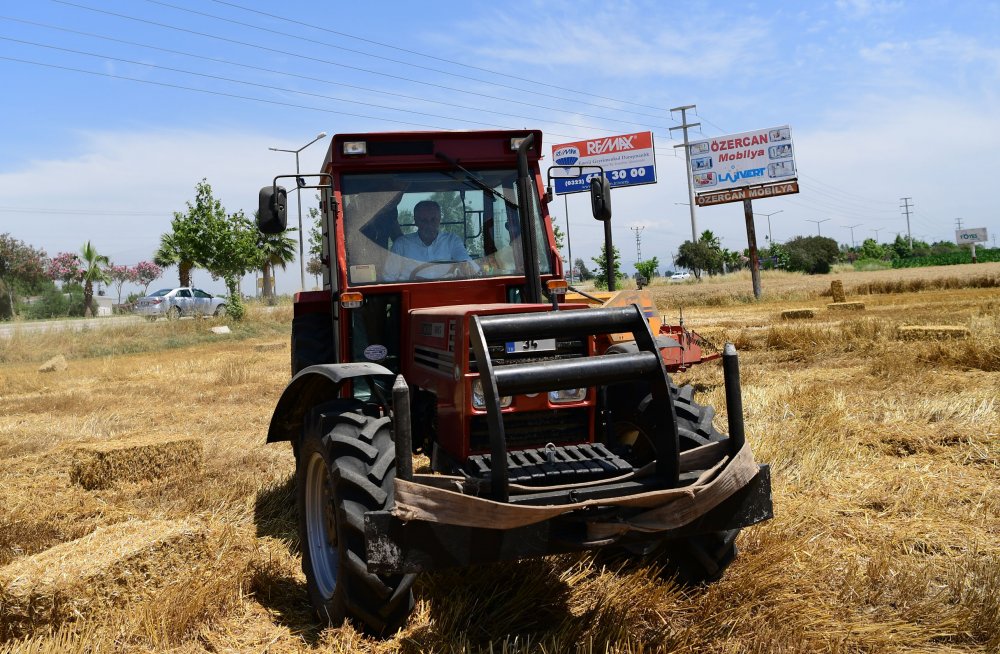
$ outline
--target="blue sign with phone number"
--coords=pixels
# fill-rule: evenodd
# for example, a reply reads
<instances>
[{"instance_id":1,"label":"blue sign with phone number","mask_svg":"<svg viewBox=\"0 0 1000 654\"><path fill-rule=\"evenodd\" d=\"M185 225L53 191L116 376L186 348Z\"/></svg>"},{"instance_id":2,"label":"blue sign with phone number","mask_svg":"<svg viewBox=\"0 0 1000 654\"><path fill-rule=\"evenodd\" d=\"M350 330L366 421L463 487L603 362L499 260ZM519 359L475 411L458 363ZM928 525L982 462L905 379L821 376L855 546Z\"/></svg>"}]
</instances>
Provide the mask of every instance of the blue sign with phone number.
<instances>
[{"instance_id":1,"label":"blue sign with phone number","mask_svg":"<svg viewBox=\"0 0 1000 654\"><path fill-rule=\"evenodd\" d=\"M612 187L633 186L656 183L655 169L653 165L603 171ZM554 178L554 193L557 195L589 191L590 185L590 179L594 175L588 175L582 177L567 179Z\"/></svg>"}]
</instances>

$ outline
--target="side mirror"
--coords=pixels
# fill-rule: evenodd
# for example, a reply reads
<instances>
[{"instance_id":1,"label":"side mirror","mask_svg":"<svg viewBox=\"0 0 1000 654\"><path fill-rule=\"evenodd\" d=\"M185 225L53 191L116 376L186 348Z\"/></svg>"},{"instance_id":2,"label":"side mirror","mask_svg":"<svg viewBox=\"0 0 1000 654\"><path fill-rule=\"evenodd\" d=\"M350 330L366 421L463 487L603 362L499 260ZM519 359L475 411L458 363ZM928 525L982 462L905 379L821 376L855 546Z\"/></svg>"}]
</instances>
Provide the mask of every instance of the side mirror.
<instances>
[{"instance_id":1,"label":"side mirror","mask_svg":"<svg viewBox=\"0 0 1000 654\"><path fill-rule=\"evenodd\" d=\"M259 195L259 206L257 216L257 225L260 232L268 234L275 234L283 232L287 225L287 192L283 187L271 185L261 188Z\"/></svg>"},{"instance_id":2,"label":"side mirror","mask_svg":"<svg viewBox=\"0 0 1000 654\"><path fill-rule=\"evenodd\" d=\"M608 180L605 176L602 175L591 178L590 183L590 190L593 216L596 220L605 221L609 221L612 215L610 200L610 184Z\"/></svg>"}]
</instances>

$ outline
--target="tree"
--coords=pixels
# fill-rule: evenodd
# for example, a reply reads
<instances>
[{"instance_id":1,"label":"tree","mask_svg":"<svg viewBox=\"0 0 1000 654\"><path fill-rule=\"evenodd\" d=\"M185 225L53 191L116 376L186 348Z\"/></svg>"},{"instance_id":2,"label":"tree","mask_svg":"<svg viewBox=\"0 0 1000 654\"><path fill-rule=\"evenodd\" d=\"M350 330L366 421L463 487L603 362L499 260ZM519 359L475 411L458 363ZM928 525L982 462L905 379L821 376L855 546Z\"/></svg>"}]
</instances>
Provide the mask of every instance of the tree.
<instances>
[{"instance_id":1,"label":"tree","mask_svg":"<svg viewBox=\"0 0 1000 654\"><path fill-rule=\"evenodd\" d=\"M686 241L679 246L678 253L675 261L677 265L687 268L693 271L697 279L701 279L702 272L707 272L711 275L722 272L722 257L721 252L717 247L713 247L711 242L701 239L696 242Z\"/></svg>"},{"instance_id":2,"label":"tree","mask_svg":"<svg viewBox=\"0 0 1000 654\"><path fill-rule=\"evenodd\" d=\"M112 283L115 286L117 294L117 304L121 304L121 300L122 288L126 282L136 282L134 269L124 265L117 265L113 264L108 266L106 272Z\"/></svg>"},{"instance_id":3,"label":"tree","mask_svg":"<svg viewBox=\"0 0 1000 654\"><path fill-rule=\"evenodd\" d=\"M657 273L659 266L658 258L654 256L650 259L636 263L635 265L637 272L647 279L647 283L651 283Z\"/></svg>"},{"instance_id":4,"label":"tree","mask_svg":"<svg viewBox=\"0 0 1000 654\"><path fill-rule=\"evenodd\" d=\"M64 284L73 283L77 283L82 281L82 273L80 257L74 253L60 253L48 260L48 266L47 273L48 277L54 281L59 281Z\"/></svg>"},{"instance_id":5,"label":"tree","mask_svg":"<svg viewBox=\"0 0 1000 654\"><path fill-rule=\"evenodd\" d=\"M780 243L771 243L769 247L760 251L760 258L762 265L765 269L787 269L789 256L786 247Z\"/></svg>"},{"instance_id":6,"label":"tree","mask_svg":"<svg viewBox=\"0 0 1000 654\"><path fill-rule=\"evenodd\" d=\"M561 252L564 248L565 244L565 235L556 223L552 222L555 243L557 250Z\"/></svg>"},{"instance_id":7,"label":"tree","mask_svg":"<svg viewBox=\"0 0 1000 654\"><path fill-rule=\"evenodd\" d=\"M147 295L149 284L160 277L163 271L161 267L154 262L146 261L141 261L133 267L134 282L143 286L143 296Z\"/></svg>"},{"instance_id":8,"label":"tree","mask_svg":"<svg viewBox=\"0 0 1000 654\"><path fill-rule=\"evenodd\" d=\"M594 273L596 286L603 289L607 288L607 265L606 260L605 251L603 247L598 257L592 257L595 267ZM613 245L613 269L616 283L625 279L625 275L621 270L621 258L620 253L617 247Z\"/></svg>"},{"instance_id":9,"label":"tree","mask_svg":"<svg viewBox=\"0 0 1000 654\"><path fill-rule=\"evenodd\" d=\"M839 247L836 241L830 237L811 236L807 237L797 237L784 244L788 252L788 270L807 272L811 274L825 274L829 272L831 264L837 261L840 254Z\"/></svg>"},{"instance_id":10,"label":"tree","mask_svg":"<svg viewBox=\"0 0 1000 654\"><path fill-rule=\"evenodd\" d=\"M160 244L153 256L153 261L158 267L165 268L176 265L179 273L179 286L186 287L191 286L191 271L195 266L192 253L186 250L187 244L181 242L175 232L161 234ZM176 212L174 221L178 220Z\"/></svg>"},{"instance_id":11,"label":"tree","mask_svg":"<svg viewBox=\"0 0 1000 654\"><path fill-rule=\"evenodd\" d=\"M884 247L878 244L874 239L869 238L864 240L861 247L860 246L859 254L862 259L869 259L880 260L885 259L887 255Z\"/></svg>"},{"instance_id":12,"label":"tree","mask_svg":"<svg viewBox=\"0 0 1000 654\"><path fill-rule=\"evenodd\" d=\"M260 251L263 263L261 268L263 280L263 296L269 303L273 303L274 291L273 277L272 272L275 266L279 266L284 270L290 262L295 261L297 240L289 236L289 232L297 231L297 228L291 228L282 233L274 234L267 234L257 231L257 246Z\"/></svg>"},{"instance_id":13,"label":"tree","mask_svg":"<svg viewBox=\"0 0 1000 654\"><path fill-rule=\"evenodd\" d=\"M576 268L580 280L588 280L593 278L593 274L588 268L582 258L577 258L574 263L574 267Z\"/></svg>"},{"instance_id":14,"label":"tree","mask_svg":"<svg viewBox=\"0 0 1000 654\"><path fill-rule=\"evenodd\" d=\"M39 250L13 237L8 233L0 234L0 299L0 319L11 319L15 312L15 299L19 292L30 292L40 290L40 285L46 278L46 268L47 256L44 250Z\"/></svg>"},{"instance_id":15,"label":"tree","mask_svg":"<svg viewBox=\"0 0 1000 654\"><path fill-rule=\"evenodd\" d=\"M110 265L109 257L99 254L89 240L81 249L82 256L81 260L82 280L84 284L84 317L92 316L93 282L110 283L111 280L104 268Z\"/></svg>"},{"instance_id":16,"label":"tree","mask_svg":"<svg viewBox=\"0 0 1000 654\"><path fill-rule=\"evenodd\" d=\"M309 260L307 261L306 268L307 273L313 275L317 280L318 286L318 278L322 273L323 234L322 231L322 216L320 211L315 207L309 207L308 214L311 221L311 225L309 229L308 248ZM319 195L315 197L319 201Z\"/></svg>"},{"instance_id":17,"label":"tree","mask_svg":"<svg viewBox=\"0 0 1000 654\"><path fill-rule=\"evenodd\" d=\"M196 196L194 204L187 202L188 213L175 212L172 224L174 241L179 251L190 257L190 261L209 271L213 278L223 278L229 297L227 312L234 320L242 319L244 312L238 285L239 279L248 272L262 268L264 258L258 247L258 231L254 223L240 211L233 214L227 214L221 202L213 196L211 186L203 179L196 186Z\"/></svg>"}]
</instances>

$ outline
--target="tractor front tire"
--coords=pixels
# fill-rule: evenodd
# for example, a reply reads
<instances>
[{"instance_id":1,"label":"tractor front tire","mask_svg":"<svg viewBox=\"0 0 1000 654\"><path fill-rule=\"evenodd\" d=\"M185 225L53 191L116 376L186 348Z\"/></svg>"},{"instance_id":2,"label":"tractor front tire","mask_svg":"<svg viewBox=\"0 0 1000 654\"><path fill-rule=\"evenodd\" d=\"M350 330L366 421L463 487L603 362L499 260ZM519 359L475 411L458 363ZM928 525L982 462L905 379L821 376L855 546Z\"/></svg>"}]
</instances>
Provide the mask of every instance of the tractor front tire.
<instances>
[{"instance_id":1,"label":"tractor front tire","mask_svg":"<svg viewBox=\"0 0 1000 654\"><path fill-rule=\"evenodd\" d=\"M311 603L320 620L332 626L340 626L346 618L372 635L392 634L404 625L413 607L412 586L414 575L377 575L367 571L364 525L364 514L369 511L386 510L393 506L393 481L395 477L395 451L388 417L374 418L355 411L329 412L318 407L307 418L297 460L297 495L303 570Z\"/></svg>"},{"instance_id":2,"label":"tractor front tire","mask_svg":"<svg viewBox=\"0 0 1000 654\"><path fill-rule=\"evenodd\" d=\"M654 544L622 546L632 556L652 555L664 565L665 573L684 585L697 585L718 580L737 556L735 541L741 530L735 529L687 537ZM609 394L609 406L614 419L613 427L618 438L627 441L615 444L628 446L631 454L645 458L653 455L648 413L652 410L653 397L648 393L648 386L641 383L630 383L611 388ZM674 404L680 448L681 452L713 442L724 441L729 438L713 426L714 407L694 402L694 388L690 384L679 388L670 381L670 393ZM631 463L646 463L640 460Z\"/></svg>"}]
</instances>

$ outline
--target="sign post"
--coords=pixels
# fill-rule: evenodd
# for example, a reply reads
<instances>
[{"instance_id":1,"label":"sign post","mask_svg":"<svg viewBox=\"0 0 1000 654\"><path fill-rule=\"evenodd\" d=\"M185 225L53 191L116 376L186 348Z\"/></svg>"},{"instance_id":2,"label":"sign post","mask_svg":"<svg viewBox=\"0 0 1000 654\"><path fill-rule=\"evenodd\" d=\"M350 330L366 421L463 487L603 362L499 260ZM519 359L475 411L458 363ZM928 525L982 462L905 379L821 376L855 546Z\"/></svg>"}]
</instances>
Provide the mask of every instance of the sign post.
<instances>
[{"instance_id":1,"label":"sign post","mask_svg":"<svg viewBox=\"0 0 1000 654\"><path fill-rule=\"evenodd\" d=\"M753 291L755 299L760 299L762 292L759 265L759 260L756 241L755 228L753 218L752 201L748 198L743 201L749 249L752 281Z\"/></svg>"},{"instance_id":2,"label":"sign post","mask_svg":"<svg viewBox=\"0 0 1000 654\"><path fill-rule=\"evenodd\" d=\"M752 205L752 199L772 197L799 192L792 140L789 125L779 127L717 137L692 143L689 147L690 160L689 173L693 187L698 191L695 202L699 206L708 206L743 201L754 295L758 300L762 293Z\"/></svg>"},{"instance_id":3,"label":"sign post","mask_svg":"<svg viewBox=\"0 0 1000 654\"><path fill-rule=\"evenodd\" d=\"M988 238L986 228L975 228L971 229L964 229L956 230L956 242L960 245L967 244L971 244L971 255L972 263L977 263L976 248L976 243L983 242L987 242Z\"/></svg>"}]
</instances>

